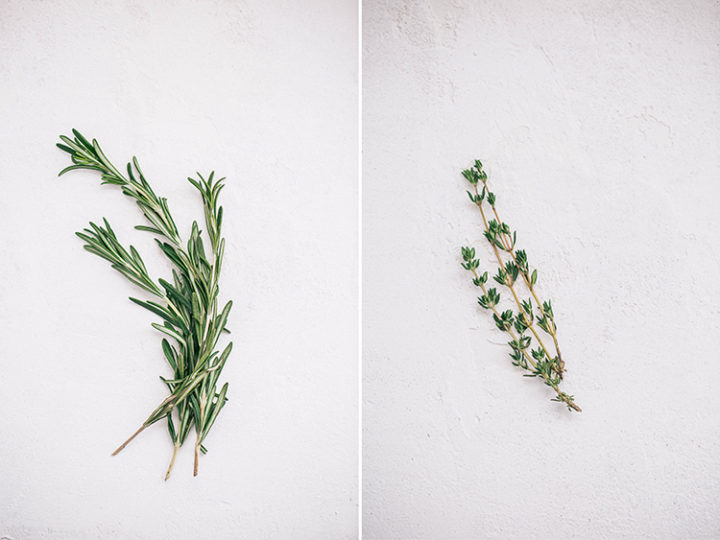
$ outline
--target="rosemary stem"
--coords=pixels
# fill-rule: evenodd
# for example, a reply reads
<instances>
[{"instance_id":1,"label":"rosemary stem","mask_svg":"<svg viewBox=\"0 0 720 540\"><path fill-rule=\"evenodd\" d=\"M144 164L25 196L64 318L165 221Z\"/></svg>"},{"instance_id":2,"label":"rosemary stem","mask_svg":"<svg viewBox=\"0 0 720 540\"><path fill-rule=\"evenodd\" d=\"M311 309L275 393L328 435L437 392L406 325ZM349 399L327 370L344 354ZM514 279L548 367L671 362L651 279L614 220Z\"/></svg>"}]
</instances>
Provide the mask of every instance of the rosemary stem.
<instances>
[{"instance_id":1,"label":"rosemary stem","mask_svg":"<svg viewBox=\"0 0 720 540\"><path fill-rule=\"evenodd\" d=\"M138 435L145 429L154 423L168 411L163 411L167 406L171 405L170 410L171 411L177 406L179 394L171 394L158 406L139 429L119 447L112 453L113 456L121 451ZM186 388L193 388L202 382L203 382L208 373L203 373L200 371L194 371L186 380L193 378L192 382L187 385ZM186 399L189 392L182 398ZM158 415L161 411L163 414L159 416Z\"/></svg>"},{"instance_id":2,"label":"rosemary stem","mask_svg":"<svg viewBox=\"0 0 720 540\"><path fill-rule=\"evenodd\" d=\"M174 447L170 463L167 472L165 476L165 481L167 481L173 469L177 453L180 445L179 442L179 438L178 440L174 445Z\"/></svg>"},{"instance_id":3,"label":"rosemary stem","mask_svg":"<svg viewBox=\"0 0 720 540\"><path fill-rule=\"evenodd\" d=\"M199 452L201 441L201 434L204 423L204 415L207 399L205 389L203 388L200 393L199 406L199 417L196 422L196 439L194 453L194 467L193 476L197 476L199 463Z\"/></svg>"},{"instance_id":4,"label":"rosemary stem","mask_svg":"<svg viewBox=\"0 0 720 540\"><path fill-rule=\"evenodd\" d=\"M149 424L143 424L137 431L117 448L111 455L114 456L118 454L121 451L138 435L145 429L147 428Z\"/></svg>"},{"instance_id":5,"label":"rosemary stem","mask_svg":"<svg viewBox=\"0 0 720 540\"><path fill-rule=\"evenodd\" d=\"M207 179L198 173L198 179L187 179L201 194L207 232L212 247L212 257L208 259L198 222L193 220L191 236L185 245L169 209L166 198L158 196L146 179L135 156L127 166L127 174L112 164L95 139L89 140L73 128L74 139L61 134L58 147L71 155L72 165L60 171L59 176L76 169L88 169L100 172L102 183L114 185L136 202L147 223L135 228L153 234L158 245L173 265L173 282L152 279L138 251L131 244L127 250L120 242L106 218L100 226L90 221L90 227L75 234L85 242L86 250L108 261L131 282L160 300L142 300L131 296L130 300L160 317L164 322L151 325L167 336L162 340L163 352L173 371L173 379L161 378L171 392L152 412L134 434L111 454L115 456L146 428L172 413L178 407L181 427L177 432L171 419L168 424L174 448L165 479L170 477L178 452L194 423L196 432L194 475L198 474L199 454L206 451L202 443L226 399L227 382L219 395L216 388L218 378L232 347L230 342L222 353L213 350L226 326L232 302L228 302L218 314L218 282L225 244L221 230L223 211L217 200L225 178L214 179L214 170Z\"/></svg>"},{"instance_id":6,"label":"rosemary stem","mask_svg":"<svg viewBox=\"0 0 720 540\"><path fill-rule=\"evenodd\" d=\"M195 448L194 449L194 463L193 476L197 476L198 474L199 461L200 439L200 433L199 428L197 431Z\"/></svg>"}]
</instances>

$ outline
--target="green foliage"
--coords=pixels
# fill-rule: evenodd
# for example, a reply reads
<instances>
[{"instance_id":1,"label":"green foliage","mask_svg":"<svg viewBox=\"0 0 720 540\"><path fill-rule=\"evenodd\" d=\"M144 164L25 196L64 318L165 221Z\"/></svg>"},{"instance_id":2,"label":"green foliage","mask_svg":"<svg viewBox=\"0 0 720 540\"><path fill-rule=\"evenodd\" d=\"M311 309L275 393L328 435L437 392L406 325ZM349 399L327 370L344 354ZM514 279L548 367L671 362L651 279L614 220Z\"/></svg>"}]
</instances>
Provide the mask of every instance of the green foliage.
<instances>
[{"instance_id":1,"label":"green foliage","mask_svg":"<svg viewBox=\"0 0 720 540\"><path fill-rule=\"evenodd\" d=\"M494 219L492 219L487 223L487 227L483 234L490 244L503 251L509 252L513 250L516 240L516 232L511 232L510 227L505 223L500 223ZM478 206L482 207L481 200ZM488 202L490 198L488 195Z\"/></svg>"},{"instance_id":2,"label":"green foliage","mask_svg":"<svg viewBox=\"0 0 720 540\"><path fill-rule=\"evenodd\" d=\"M517 279L519 272L517 265L512 261L507 261L505 265L505 273L507 277L508 283L510 285L514 284Z\"/></svg>"},{"instance_id":3,"label":"green foliage","mask_svg":"<svg viewBox=\"0 0 720 540\"><path fill-rule=\"evenodd\" d=\"M515 250L515 260L520 272L525 276L529 275L528 274L528 263L527 256L524 250Z\"/></svg>"},{"instance_id":4,"label":"green foliage","mask_svg":"<svg viewBox=\"0 0 720 540\"><path fill-rule=\"evenodd\" d=\"M508 276L504 268L500 267L498 267L496 275L492 277L494 280L501 285L507 285L508 283Z\"/></svg>"},{"instance_id":5,"label":"green foliage","mask_svg":"<svg viewBox=\"0 0 720 540\"><path fill-rule=\"evenodd\" d=\"M496 325L501 331L508 331L512 327L514 319L512 310L506 310L499 315L495 312L493 315Z\"/></svg>"},{"instance_id":6,"label":"green foliage","mask_svg":"<svg viewBox=\"0 0 720 540\"><path fill-rule=\"evenodd\" d=\"M531 340L530 336L520 336L518 339L510 341L509 344L514 350L524 351L530 346Z\"/></svg>"},{"instance_id":7,"label":"green foliage","mask_svg":"<svg viewBox=\"0 0 720 540\"><path fill-rule=\"evenodd\" d=\"M515 321L514 326L518 334L523 334L529 327L526 320L526 316L523 312L518 312L517 316L515 317Z\"/></svg>"},{"instance_id":8,"label":"green foliage","mask_svg":"<svg viewBox=\"0 0 720 540\"><path fill-rule=\"evenodd\" d=\"M477 269L479 265L479 260L474 259L475 255L475 251L474 248L462 248L462 255L465 262L461 265L466 269L469 270L473 269Z\"/></svg>"},{"instance_id":9,"label":"green foliage","mask_svg":"<svg viewBox=\"0 0 720 540\"><path fill-rule=\"evenodd\" d=\"M172 371L172 378L161 377L169 392L168 397L151 413L137 432L114 452L120 452L140 431L164 418L174 447L172 461L166 477L170 474L177 450L185 441L191 429L195 427L195 475L198 452L207 452L203 443L222 408L227 404L227 382L217 391L218 379L232 349L232 342L219 351L217 347L222 331L228 332L226 325L233 302L228 302L221 308L219 302L219 278L223 260L225 241L222 237L223 208L218 201L224 178L216 179L213 171L207 179L198 173L198 179L187 178L201 196L209 247L205 247L198 223L194 220L187 243L183 243L165 198L158 197L145 177L135 156L126 167L126 174L121 173L107 158L95 139L90 142L77 131L73 130L74 138L60 136L62 143L56 146L70 154L72 165L62 170L59 176L77 168L100 172L101 183L119 186L123 194L136 202L147 222L134 228L153 234L159 248L173 267L171 280L152 280L140 255L134 247L124 248L107 220L103 218L104 227L93 224L77 234L85 243L86 250L110 262L112 267L131 282L153 296L155 300L144 300L131 297L131 301L160 318L161 323L152 323L153 327L165 336L161 342L162 352Z\"/></svg>"},{"instance_id":10,"label":"green foliage","mask_svg":"<svg viewBox=\"0 0 720 540\"><path fill-rule=\"evenodd\" d=\"M563 377L564 366L557 343L556 332L557 328L550 300L541 302L535 290L538 277L537 269L531 269L525 250L515 249L518 234L499 218L496 207L496 195L487 187L487 175L477 159L473 168L461 172L473 187L475 193L467 192L470 199L481 211L484 226L483 234L490 245L498 261L497 271L493 277L494 281L510 290L518 311L514 313L512 309L499 311L500 295L494 288L487 289L488 271L479 273L479 260L475 258L475 248L462 247L463 268L473 273L473 285L480 287L483 293L478 299L480 306L490 312L498 329L511 335L511 339L508 343L511 349L512 364L526 371L525 376L540 378L557 393L554 400L564 403L569 410L582 411L574 402L574 397L558 390ZM555 355L551 354L538 333L536 326L550 336L555 347ZM532 297L522 301L518 296L516 287L525 285ZM533 313L533 297L537 306L537 317ZM490 210L486 216L484 202L489 204ZM531 348L533 337L537 347ZM508 259L503 262L502 251ZM495 218L488 219L490 211ZM482 190L477 189L482 183Z\"/></svg>"},{"instance_id":11,"label":"green foliage","mask_svg":"<svg viewBox=\"0 0 720 540\"><path fill-rule=\"evenodd\" d=\"M482 164L478 168L478 163L477 161L475 168L473 168L462 171L462 175L473 185L477 185L480 181L484 183L487 179L487 175L485 173L482 169Z\"/></svg>"},{"instance_id":12,"label":"green foliage","mask_svg":"<svg viewBox=\"0 0 720 540\"><path fill-rule=\"evenodd\" d=\"M485 291L485 294L478 298L478 302L483 308L487 309L491 309L498 305L500 300L500 295L495 288L490 288ZM487 272L483 275L487 276Z\"/></svg>"}]
</instances>

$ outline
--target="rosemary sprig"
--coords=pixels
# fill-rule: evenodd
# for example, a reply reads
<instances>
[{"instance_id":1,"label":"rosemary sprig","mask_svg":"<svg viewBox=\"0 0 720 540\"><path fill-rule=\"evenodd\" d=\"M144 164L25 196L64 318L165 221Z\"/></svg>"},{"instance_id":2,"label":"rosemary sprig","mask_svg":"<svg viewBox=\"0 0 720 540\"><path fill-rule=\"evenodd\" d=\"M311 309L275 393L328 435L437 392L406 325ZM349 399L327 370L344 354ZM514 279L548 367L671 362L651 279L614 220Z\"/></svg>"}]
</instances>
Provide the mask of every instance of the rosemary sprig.
<instances>
[{"instance_id":1,"label":"rosemary sprig","mask_svg":"<svg viewBox=\"0 0 720 540\"><path fill-rule=\"evenodd\" d=\"M510 309L500 312L497 308L500 301L500 293L494 288L487 288L488 273L479 274L478 269L480 261L475 258L475 248L463 247L461 251L463 261L462 266L473 274L473 283L480 288L483 294L478 299L479 306L490 311L497 327L510 335L511 339L508 343L512 350L510 354L514 365L527 371L526 376L540 378L555 391L556 397L552 399L563 403L570 409L581 413L581 409L574 401L574 397L558 389L566 367L560 352L557 339L557 328L550 300L541 301L536 291L537 269L530 271L526 251L516 249L517 233L501 220L496 208L496 195L489 190L486 173L480 161L476 160L473 168L465 170L461 173L473 187L473 192L467 192L470 199L480 211L484 227L484 236L490 245L498 263L497 273L492 279L508 289L512 295L517 312ZM539 333L538 328L549 335L553 341L554 353L546 346ZM531 298L521 300L517 291L518 284L523 285L531 293ZM489 219L484 204L489 206L495 218ZM538 346L535 350L531 348L533 336ZM533 298L537 309L537 316L533 312ZM506 253L508 258L504 260L500 252ZM525 335L528 329L532 335ZM477 189L482 182L482 190Z\"/></svg>"},{"instance_id":2,"label":"rosemary sprig","mask_svg":"<svg viewBox=\"0 0 720 540\"><path fill-rule=\"evenodd\" d=\"M158 197L146 179L135 157L126 166L127 175L123 174L108 160L96 140L89 141L73 128L74 139L62 135L57 146L70 154L73 165L62 170L59 175L75 169L88 169L100 172L102 184L118 185L126 196L134 199L148 223L134 228L153 234L160 249L173 265L171 281L152 279L138 251L132 246L126 249L120 242L107 220L103 217L103 225L92 224L77 235L84 241L86 250L105 259L128 280L153 296L154 300L143 300L131 297L131 301L159 316L163 323L152 323L153 327L165 335L161 343L164 356L173 371L172 379L160 378L171 393L150 414L137 431L112 453L117 454L142 431L162 419L166 419L168 431L173 443L173 453L165 478L170 476L178 449L185 441L191 429L195 427L194 458L194 476L198 471L199 453L207 451L203 443L227 399L227 382L217 391L218 378L232 349L232 342L221 351L216 349L221 332L227 331L226 325L232 302L219 309L219 277L222 265L225 241L221 236L223 210L218 201L224 178L216 180L212 171L207 179L198 173L198 179L187 178L201 195L207 232L211 250L207 256L197 221L193 222L187 243L183 244L165 198Z\"/></svg>"}]
</instances>

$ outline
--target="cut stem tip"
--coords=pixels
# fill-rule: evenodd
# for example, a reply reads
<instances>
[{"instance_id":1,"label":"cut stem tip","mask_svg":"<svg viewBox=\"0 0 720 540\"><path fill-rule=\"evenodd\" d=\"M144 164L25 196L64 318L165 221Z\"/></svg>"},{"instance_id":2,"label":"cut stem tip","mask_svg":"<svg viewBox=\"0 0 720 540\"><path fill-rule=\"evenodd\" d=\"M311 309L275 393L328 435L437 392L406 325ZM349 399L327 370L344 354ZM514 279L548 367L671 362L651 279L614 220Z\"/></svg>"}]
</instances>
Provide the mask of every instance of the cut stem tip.
<instances>
[{"instance_id":1,"label":"cut stem tip","mask_svg":"<svg viewBox=\"0 0 720 540\"><path fill-rule=\"evenodd\" d=\"M167 481L173 469L177 453L179 446L176 444L174 448L169 466L166 474L164 480Z\"/></svg>"},{"instance_id":2,"label":"cut stem tip","mask_svg":"<svg viewBox=\"0 0 720 540\"><path fill-rule=\"evenodd\" d=\"M138 435L148 426L144 425L143 425L129 438L116 449L111 455L114 456L118 454L121 451Z\"/></svg>"}]
</instances>

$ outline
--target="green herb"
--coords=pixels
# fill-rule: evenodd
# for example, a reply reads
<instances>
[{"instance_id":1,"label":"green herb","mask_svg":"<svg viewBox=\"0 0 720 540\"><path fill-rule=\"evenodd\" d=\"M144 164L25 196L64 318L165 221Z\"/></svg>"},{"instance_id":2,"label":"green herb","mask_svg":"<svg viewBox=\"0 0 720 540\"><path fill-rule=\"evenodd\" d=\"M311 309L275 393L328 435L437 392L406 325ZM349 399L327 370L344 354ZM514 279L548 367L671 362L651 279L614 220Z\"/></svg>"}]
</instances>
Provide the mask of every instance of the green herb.
<instances>
[{"instance_id":1,"label":"green herb","mask_svg":"<svg viewBox=\"0 0 720 540\"><path fill-rule=\"evenodd\" d=\"M134 199L148 223L134 228L153 234L159 248L172 264L172 280L152 279L138 251L132 246L124 247L105 218L101 226L91 222L89 227L76 234L84 241L86 250L110 262L113 268L150 295L153 299L143 300L130 297L131 301L157 315L162 321L151 325L165 336L161 341L163 355L173 371L173 378L160 377L170 393L150 414L138 430L112 454L117 454L144 429L165 418L173 446L172 456L165 479L170 476L178 449L184 443L193 427L195 431L194 475L197 475L199 454L207 451L203 443L227 399L227 382L217 391L218 379L232 348L232 342L221 351L216 348L221 332L228 332L226 325L232 301L219 308L219 278L223 257L225 241L221 236L223 209L217 202L225 178L216 180L212 171L206 180L198 173L198 179L188 178L189 182L200 192L210 249L207 255L197 221L193 222L188 242L183 244L165 198L156 196L134 156L123 174L106 157L95 139L90 142L73 128L74 139L60 135L62 142L56 145L70 154L73 165L62 170L59 175L75 169L98 170L103 184L117 185L125 195Z\"/></svg>"},{"instance_id":2,"label":"green herb","mask_svg":"<svg viewBox=\"0 0 720 540\"><path fill-rule=\"evenodd\" d=\"M531 271L525 251L516 249L517 234L499 217L496 207L496 195L488 189L487 176L480 161L476 159L474 167L461 172L473 188L473 192L467 192L470 199L480 210L484 226L484 236L492 248L499 266L493 280L510 291L517 311L510 309L499 312L500 294L495 288L487 288L488 273L478 271L480 262L475 256L475 248L463 247L461 251L463 261L462 266L473 274L473 283L483 291L478 301L481 307L491 312L496 326L510 336L509 345L512 351L510 356L514 365L526 371L525 376L540 378L555 391L556 397L552 400L564 403L570 409L581 413L581 409L574 401L574 397L558 389L566 367L560 352L557 339L557 328L550 299L541 302L536 291L537 269ZM538 328L551 338L554 346L554 355L542 339ZM526 300L519 298L518 287L524 287L532 296ZM538 348L532 350L533 338ZM533 306L538 310L534 315ZM477 188L482 183L482 190ZM501 252L505 254L504 260Z\"/></svg>"}]
</instances>

